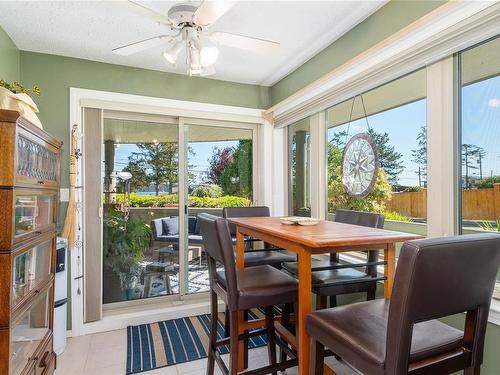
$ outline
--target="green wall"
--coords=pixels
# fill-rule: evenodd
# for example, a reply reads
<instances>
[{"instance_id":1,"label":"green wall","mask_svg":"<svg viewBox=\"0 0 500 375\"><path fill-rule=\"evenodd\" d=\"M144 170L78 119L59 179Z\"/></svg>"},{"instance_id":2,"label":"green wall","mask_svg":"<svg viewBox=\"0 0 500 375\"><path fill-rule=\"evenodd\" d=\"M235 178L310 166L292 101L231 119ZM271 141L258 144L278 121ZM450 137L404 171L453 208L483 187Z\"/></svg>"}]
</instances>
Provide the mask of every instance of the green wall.
<instances>
[{"instance_id":1,"label":"green wall","mask_svg":"<svg viewBox=\"0 0 500 375\"><path fill-rule=\"evenodd\" d=\"M5 31L0 27L0 79L9 82L16 81L20 79L20 53L16 46Z\"/></svg>"},{"instance_id":2,"label":"green wall","mask_svg":"<svg viewBox=\"0 0 500 375\"><path fill-rule=\"evenodd\" d=\"M271 101L273 105L286 98L307 85L368 49L446 2L447 1L421 1L393 0L387 4L343 36L284 78L271 87Z\"/></svg>"},{"instance_id":3,"label":"green wall","mask_svg":"<svg viewBox=\"0 0 500 375\"><path fill-rule=\"evenodd\" d=\"M269 106L269 89L264 87L203 78L191 77L178 74L174 74L72 58L52 55L21 51L20 58L21 80L25 85L38 84L42 91L42 96L35 99L40 111L39 116L46 130L53 135L61 139L65 144L63 149L61 186L67 188L69 184L68 171L69 160L68 155L69 133L69 88L73 87L158 97L210 103L257 108L265 108Z\"/></svg>"}]
</instances>

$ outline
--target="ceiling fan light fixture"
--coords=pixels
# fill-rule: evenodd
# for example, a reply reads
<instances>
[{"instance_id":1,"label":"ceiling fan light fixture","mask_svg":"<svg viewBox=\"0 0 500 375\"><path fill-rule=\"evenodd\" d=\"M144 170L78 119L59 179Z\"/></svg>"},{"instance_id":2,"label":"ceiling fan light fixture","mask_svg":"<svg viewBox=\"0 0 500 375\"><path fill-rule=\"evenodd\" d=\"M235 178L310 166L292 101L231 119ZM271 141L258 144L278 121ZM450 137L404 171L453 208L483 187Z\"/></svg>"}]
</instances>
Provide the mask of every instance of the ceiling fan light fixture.
<instances>
[{"instance_id":1,"label":"ceiling fan light fixture","mask_svg":"<svg viewBox=\"0 0 500 375\"><path fill-rule=\"evenodd\" d=\"M164 58L171 64L173 65L176 63L178 56L182 49L183 45L183 41L177 41L171 49L163 53Z\"/></svg>"}]
</instances>

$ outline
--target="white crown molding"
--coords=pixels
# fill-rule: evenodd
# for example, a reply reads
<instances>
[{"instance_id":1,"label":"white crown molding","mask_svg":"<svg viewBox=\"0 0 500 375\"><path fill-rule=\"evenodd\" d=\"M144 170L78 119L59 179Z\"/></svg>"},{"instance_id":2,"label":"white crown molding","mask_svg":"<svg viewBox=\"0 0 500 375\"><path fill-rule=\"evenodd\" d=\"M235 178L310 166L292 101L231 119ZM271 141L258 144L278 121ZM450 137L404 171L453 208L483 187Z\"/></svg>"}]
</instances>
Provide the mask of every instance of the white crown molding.
<instances>
[{"instance_id":1,"label":"white crown molding","mask_svg":"<svg viewBox=\"0 0 500 375\"><path fill-rule=\"evenodd\" d=\"M98 108L111 111L122 111L132 113L146 113L156 115L162 115L180 117L193 117L207 119L261 124L264 122L262 109L258 109L207 103L162 98L120 93L86 89L76 88L70 87L70 102L75 104L71 108L77 110L78 106L84 106ZM76 117L72 122L78 121Z\"/></svg>"},{"instance_id":2,"label":"white crown molding","mask_svg":"<svg viewBox=\"0 0 500 375\"><path fill-rule=\"evenodd\" d=\"M374 13L386 4L388 0L380 1L374 8L373 2L360 2L348 17L344 18L341 22L335 24L326 32L320 37L315 39L315 41L300 49L294 57L290 59L278 69L265 79L259 83L263 86L271 86L294 71L319 53L340 38L345 34Z\"/></svg>"},{"instance_id":3,"label":"white crown molding","mask_svg":"<svg viewBox=\"0 0 500 375\"><path fill-rule=\"evenodd\" d=\"M500 33L500 3L484 1L473 2L451 1L442 6L411 24L310 84L266 111L268 115L272 114L275 126L284 126L338 103L351 97L430 64Z\"/></svg>"}]
</instances>

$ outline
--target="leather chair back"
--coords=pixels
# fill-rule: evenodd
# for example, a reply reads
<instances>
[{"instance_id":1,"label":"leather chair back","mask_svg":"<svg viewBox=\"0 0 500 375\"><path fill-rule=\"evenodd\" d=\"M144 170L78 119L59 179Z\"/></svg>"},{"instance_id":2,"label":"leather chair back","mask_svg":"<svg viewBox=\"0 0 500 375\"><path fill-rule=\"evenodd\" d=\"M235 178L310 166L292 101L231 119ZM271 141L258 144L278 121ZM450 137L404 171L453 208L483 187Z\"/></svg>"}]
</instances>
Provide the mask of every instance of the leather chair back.
<instances>
[{"instance_id":1,"label":"leather chair back","mask_svg":"<svg viewBox=\"0 0 500 375\"><path fill-rule=\"evenodd\" d=\"M383 228L384 222L384 215L375 213L366 212L349 210L344 210L340 209L335 212L334 221L337 222L356 225L369 227L376 228Z\"/></svg>"},{"instance_id":2,"label":"leather chair back","mask_svg":"<svg viewBox=\"0 0 500 375\"><path fill-rule=\"evenodd\" d=\"M265 206L253 206L251 207L225 207L222 212L224 218L249 217L270 217L270 212L269 207ZM229 224L229 227L231 235L234 236L236 235L236 225L232 224Z\"/></svg>"},{"instance_id":3,"label":"leather chair back","mask_svg":"<svg viewBox=\"0 0 500 375\"><path fill-rule=\"evenodd\" d=\"M341 223L356 225L382 229L383 228L385 219L383 214L349 210L344 210L340 209L335 212L334 221ZM368 262L372 263L378 261L379 251L377 250L368 251ZM373 277L377 277L377 265L366 266L366 273ZM339 256L338 254L331 254L331 260L338 262Z\"/></svg>"},{"instance_id":4,"label":"leather chair back","mask_svg":"<svg viewBox=\"0 0 500 375\"><path fill-rule=\"evenodd\" d=\"M467 311L464 339L464 347L470 351L472 366L481 365L489 307L500 262L500 235L492 234L472 235L419 240L406 242L403 246L398 262L390 305L388 323L386 359L387 373L395 374L406 373L408 368L408 355L410 351L413 326L419 322L440 318Z\"/></svg>"},{"instance_id":5,"label":"leather chair back","mask_svg":"<svg viewBox=\"0 0 500 375\"><path fill-rule=\"evenodd\" d=\"M235 256L227 221L223 218L218 217L210 214L202 213L198 215L198 221L205 248L205 251L208 256L208 263L210 282L212 286L216 281L216 262L220 262L223 266L227 285L226 290L228 298L228 308L235 311L237 304L238 288L237 284Z\"/></svg>"}]
</instances>

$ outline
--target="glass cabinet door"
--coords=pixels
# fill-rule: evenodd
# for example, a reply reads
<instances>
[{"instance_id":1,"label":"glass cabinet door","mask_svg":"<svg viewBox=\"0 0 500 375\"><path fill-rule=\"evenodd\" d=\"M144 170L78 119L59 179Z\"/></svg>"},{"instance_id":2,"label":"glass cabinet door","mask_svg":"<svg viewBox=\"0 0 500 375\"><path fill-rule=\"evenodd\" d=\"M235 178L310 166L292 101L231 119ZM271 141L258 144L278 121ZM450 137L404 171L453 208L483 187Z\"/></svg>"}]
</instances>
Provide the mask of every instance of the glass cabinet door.
<instances>
[{"instance_id":1,"label":"glass cabinet door","mask_svg":"<svg viewBox=\"0 0 500 375\"><path fill-rule=\"evenodd\" d=\"M50 292L50 288L37 297L33 304L13 325L11 332L11 367L10 374L15 375L21 372L40 344L49 331L49 312Z\"/></svg>"},{"instance_id":2,"label":"glass cabinet door","mask_svg":"<svg viewBox=\"0 0 500 375\"><path fill-rule=\"evenodd\" d=\"M40 285L40 283L47 279L51 272L52 239L47 241L26 251L21 253L13 258L12 302L12 306L14 306L24 298L31 290Z\"/></svg>"},{"instance_id":3,"label":"glass cabinet door","mask_svg":"<svg viewBox=\"0 0 500 375\"><path fill-rule=\"evenodd\" d=\"M24 194L17 192L14 199L15 217L15 237L23 236L31 232L42 231L55 224L54 210L55 198L55 194L45 194L41 195L35 194Z\"/></svg>"},{"instance_id":4,"label":"glass cabinet door","mask_svg":"<svg viewBox=\"0 0 500 375\"><path fill-rule=\"evenodd\" d=\"M59 178L58 163L58 153L53 147L46 144L40 144L31 139L20 134L17 140L17 166L16 171L18 182L24 182L41 186L57 186L57 182Z\"/></svg>"}]
</instances>

